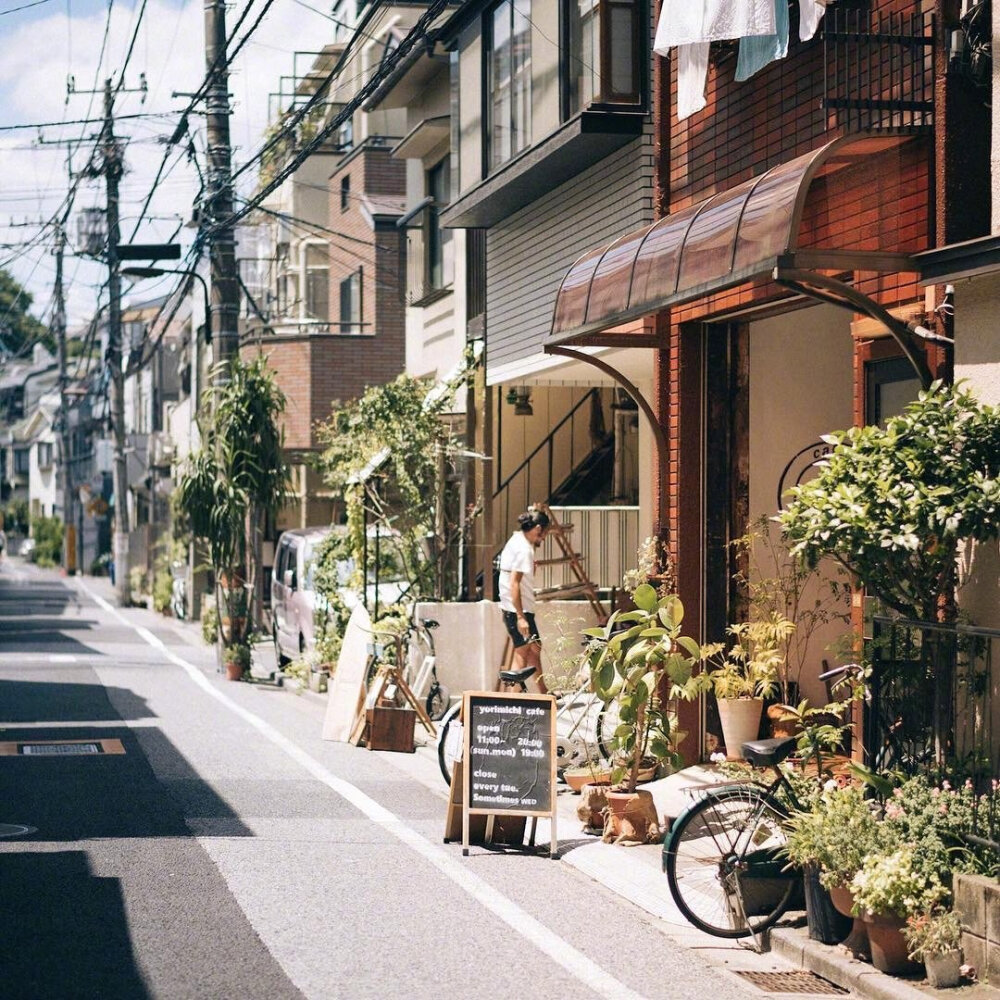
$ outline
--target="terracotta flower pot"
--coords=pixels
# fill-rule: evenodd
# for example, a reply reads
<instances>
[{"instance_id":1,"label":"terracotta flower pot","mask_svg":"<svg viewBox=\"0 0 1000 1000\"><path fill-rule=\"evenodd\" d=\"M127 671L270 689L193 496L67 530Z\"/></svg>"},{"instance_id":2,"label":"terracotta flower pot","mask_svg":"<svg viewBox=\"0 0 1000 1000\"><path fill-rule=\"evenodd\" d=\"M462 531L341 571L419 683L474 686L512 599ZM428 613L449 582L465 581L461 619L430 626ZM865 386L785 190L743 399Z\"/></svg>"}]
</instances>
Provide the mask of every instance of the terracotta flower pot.
<instances>
[{"instance_id":1,"label":"terracotta flower pot","mask_svg":"<svg viewBox=\"0 0 1000 1000\"><path fill-rule=\"evenodd\" d=\"M234 681L238 681L242 678L243 668L241 664L237 662L225 662L225 668L227 680Z\"/></svg>"},{"instance_id":2,"label":"terracotta flower pot","mask_svg":"<svg viewBox=\"0 0 1000 1000\"><path fill-rule=\"evenodd\" d=\"M802 729L801 724L795 716L789 714L784 706L780 704L773 704L768 706L766 713L768 719L770 733L773 738L781 738L800 735Z\"/></svg>"},{"instance_id":3,"label":"terracotta flower pot","mask_svg":"<svg viewBox=\"0 0 1000 1000\"><path fill-rule=\"evenodd\" d=\"M855 958L870 961L871 955L866 925L861 917L853 917L853 927L842 943ZM846 916L852 916L852 909L854 900L853 893L845 887L835 887L830 890L831 901L838 912Z\"/></svg>"},{"instance_id":4,"label":"terracotta flower pot","mask_svg":"<svg viewBox=\"0 0 1000 1000\"><path fill-rule=\"evenodd\" d=\"M950 988L958 985L961 977L962 951L958 948L943 953L925 954L924 959L924 964L929 984L934 988Z\"/></svg>"},{"instance_id":5,"label":"terracotta flower pot","mask_svg":"<svg viewBox=\"0 0 1000 1000\"><path fill-rule=\"evenodd\" d=\"M644 843L651 843L661 838L661 833L655 806L651 793L646 790L639 789L632 793L624 791L608 790L607 795L607 810L603 838L604 842L619 842L624 841Z\"/></svg>"},{"instance_id":6,"label":"terracotta flower pot","mask_svg":"<svg viewBox=\"0 0 1000 1000\"><path fill-rule=\"evenodd\" d=\"M906 919L890 915L879 915L866 912L864 918L870 944L872 963L875 968L884 973L896 976L914 974L920 971L920 966L908 958L908 947L902 932Z\"/></svg>"},{"instance_id":7,"label":"terracotta flower pot","mask_svg":"<svg viewBox=\"0 0 1000 1000\"><path fill-rule=\"evenodd\" d=\"M603 833L607 806L607 794L610 787L610 779L605 780L592 780L583 786L581 790L581 800L577 809L577 817L581 820L585 832L596 833Z\"/></svg>"}]
</instances>

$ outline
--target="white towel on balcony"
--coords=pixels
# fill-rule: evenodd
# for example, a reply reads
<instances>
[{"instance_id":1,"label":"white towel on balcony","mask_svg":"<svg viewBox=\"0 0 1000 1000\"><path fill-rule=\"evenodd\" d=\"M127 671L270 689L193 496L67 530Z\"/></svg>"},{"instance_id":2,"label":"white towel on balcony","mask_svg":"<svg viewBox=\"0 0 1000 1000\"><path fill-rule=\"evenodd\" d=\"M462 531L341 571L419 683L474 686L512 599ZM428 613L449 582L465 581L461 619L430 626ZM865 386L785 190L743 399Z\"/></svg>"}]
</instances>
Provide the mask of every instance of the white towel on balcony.
<instances>
[{"instance_id":1,"label":"white towel on balcony","mask_svg":"<svg viewBox=\"0 0 1000 1000\"><path fill-rule=\"evenodd\" d=\"M705 92L709 60L710 42L703 42L677 46L678 73L677 108L678 119L683 120L706 106Z\"/></svg>"},{"instance_id":2,"label":"white towel on balcony","mask_svg":"<svg viewBox=\"0 0 1000 1000\"><path fill-rule=\"evenodd\" d=\"M654 42L654 51L665 56L669 48L676 46L759 35L773 35L776 31L774 0L664 0L661 10Z\"/></svg>"},{"instance_id":3,"label":"white towel on balcony","mask_svg":"<svg viewBox=\"0 0 1000 1000\"><path fill-rule=\"evenodd\" d=\"M801 0L800 5L799 37L801 41L809 41L815 34L825 11L827 0Z\"/></svg>"},{"instance_id":4,"label":"white towel on balcony","mask_svg":"<svg viewBox=\"0 0 1000 1000\"><path fill-rule=\"evenodd\" d=\"M770 35L745 37L740 39L735 81L740 82L748 79L771 62L785 58L787 54L789 41L789 9L788 0L774 0L776 19L776 32Z\"/></svg>"}]
</instances>

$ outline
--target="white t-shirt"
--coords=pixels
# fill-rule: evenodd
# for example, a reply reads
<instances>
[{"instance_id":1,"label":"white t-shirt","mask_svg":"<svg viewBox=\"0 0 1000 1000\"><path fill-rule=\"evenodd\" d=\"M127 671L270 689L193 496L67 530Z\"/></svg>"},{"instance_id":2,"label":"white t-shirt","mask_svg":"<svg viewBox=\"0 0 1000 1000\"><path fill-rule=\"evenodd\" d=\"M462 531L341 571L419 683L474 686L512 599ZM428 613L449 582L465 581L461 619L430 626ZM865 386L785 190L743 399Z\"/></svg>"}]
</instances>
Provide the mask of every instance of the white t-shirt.
<instances>
[{"instance_id":1,"label":"white t-shirt","mask_svg":"<svg viewBox=\"0 0 1000 1000\"><path fill-rule=\"evenodd\" d=\"M513 612L517 610L512 602L510 586L512 572L518 571L523 574L520 581L521 611L526 612L533 612L535 608L533 577L535 565L535 554L534 545L526 537L524 532L517 530L511 536L501 553L500 559L499 590L500 606L503 610Z\"/></svg>"}]
</instances>

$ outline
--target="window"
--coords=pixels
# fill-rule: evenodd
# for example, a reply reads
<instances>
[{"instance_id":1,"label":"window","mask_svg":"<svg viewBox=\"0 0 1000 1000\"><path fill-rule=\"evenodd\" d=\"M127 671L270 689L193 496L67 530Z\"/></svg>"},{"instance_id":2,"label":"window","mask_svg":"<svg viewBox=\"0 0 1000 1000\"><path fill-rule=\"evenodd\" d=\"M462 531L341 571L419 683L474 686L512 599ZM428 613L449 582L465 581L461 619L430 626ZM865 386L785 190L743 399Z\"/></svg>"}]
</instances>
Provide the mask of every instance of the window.
<instances>
[{"instance_id":1,"label":"window","mask_svg":"<svg viewBox=\"0 0 1000 1000\"><path fill-rule=\"evenodd\" d=\"M427 172L427 194L434 200L428 211L427 226L427 283L430 289L439 290L451 285L454 280L454 250L451 230L442 228L439 220L440 210L450 202L450 159L446 157Z\"/></svg>"},{"instance_id":2,"label":"window","mask_svg":"<svg viewBox=\"0 0 1000 1000\"><path fill-rule=\"evenodd\" d=\"M867 398L866 422L884 427L888 418L901 414L907 404L915 400L921 388L921 383L910 361L905 358L892 358L870 362L866 366Z\"/></svg>"},{"instance_id":3,"label":"window","mask_svg":"<svg viewBox=\"0 0 1000 1000\"><path fill-rule=\"evenodd\" d=\"M348 210L350 202L350 176L346 175L340 179L340 207L341 213Z\"/></svg>"},{"instance_id":4,"label":"window","mask_svg":"<svg viewBox=\"0 0 1000 1000\"><path fill-rule=\"evenodd\" d=\"M570 117L593 104L640 104L642 100L641 0L564 0L564 117Z\"/></svg>"},{"instance_id":5,"label":"window","mask_svg":"<svg viewBox=\"0 0 1000 1000\"><path fill-rule=\"evenodd\" d=\"M53 458L53 447L52 443L46 442L40 442L37 446L37 451L38 465L40 469L47 469L52 466Z\"/></svg>"},{"instance_id":6,"label":"window","mask_svg":"<svg viewBox=\"0 0 1000 1000\"><path fill-rule=\"evenodd\" d=\"M361 287L362 271L360 269L340 282L340 333L361 333Z\"/></svg>"},{"instance_id":7,"label":"window","mask_svg":"<svg viewBox=\"0 0 1000 1000\"><path fill-rule=\"evenodd\" d=\"M328 246L316 244L307 244L305 248L305 264L306 318L329 323L329 293Z\"/></svg>"},{"instance_id":8,"label":"window","mask_svg":"<svg viewBox=\"0 0 1000 1000\"><path fill-rule=\"evenodd\" d=\"M30 467L30 453L28 448L16 448L13 453L14 465L14 475L28 475Z\"/></svg>"},{"instance_id":9,"label":"window","mask_svg":"<svg viewBox=\"0 0 1000 1000\"><path fill-rule=\"evenodd\" d=\"M530 141L531 125L531 41L530 0L502 0L487 17L487 65L486 110L487 170L491 171L527 147Z\"/></svg>"}]
</instances>

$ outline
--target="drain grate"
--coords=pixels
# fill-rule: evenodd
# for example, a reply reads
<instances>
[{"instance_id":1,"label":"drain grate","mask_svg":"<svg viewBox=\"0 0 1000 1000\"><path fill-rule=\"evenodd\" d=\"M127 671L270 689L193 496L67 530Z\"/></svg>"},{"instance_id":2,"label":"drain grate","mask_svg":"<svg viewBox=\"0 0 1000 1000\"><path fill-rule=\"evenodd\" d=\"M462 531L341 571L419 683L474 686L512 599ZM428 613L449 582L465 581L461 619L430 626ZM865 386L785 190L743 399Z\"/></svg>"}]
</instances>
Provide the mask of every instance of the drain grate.
<instances>
[{"instance_id":1,"label":"drain grate","mask_svg":"<svg viewBox=\"0 0 1000 1000\"><path fill-rule=\"evenodd\" d=\"M836 985L809 971L796 970L783 972L733 971L763 991L770 993L821 995L846 995L849 991Z\"/></svg>"},{"instance_id":2,"label":"drain grate","mask_svg":"<svg viewBox=\"0 0 1000 1000\"><path fill-rule=\"evenodd\" d=\"M0 742L0 758L14 756L53 757L74 756L125 755L125 749L120 739L78 739L76 740L59 740L27 742Z\"/></svg>"},{"instance_id":3,"label":"drain grate","mask_svg":"<svg viewBox=\"0 0 1000 1000\"><path fill-rule=\"evenodd\" d=\"M53 743L31 744L19 744L20 755L43 756L100 754L102 750L98 743L84 743Z\"/></svg>"}]
</instances>

